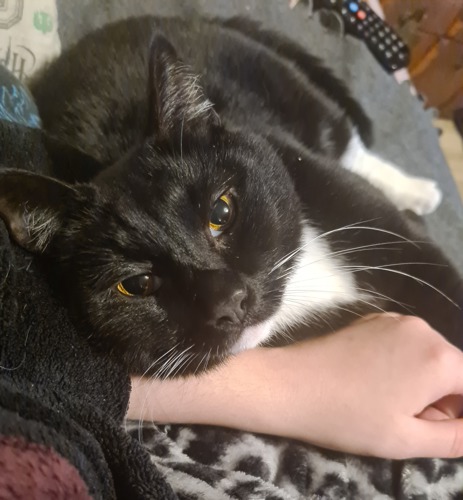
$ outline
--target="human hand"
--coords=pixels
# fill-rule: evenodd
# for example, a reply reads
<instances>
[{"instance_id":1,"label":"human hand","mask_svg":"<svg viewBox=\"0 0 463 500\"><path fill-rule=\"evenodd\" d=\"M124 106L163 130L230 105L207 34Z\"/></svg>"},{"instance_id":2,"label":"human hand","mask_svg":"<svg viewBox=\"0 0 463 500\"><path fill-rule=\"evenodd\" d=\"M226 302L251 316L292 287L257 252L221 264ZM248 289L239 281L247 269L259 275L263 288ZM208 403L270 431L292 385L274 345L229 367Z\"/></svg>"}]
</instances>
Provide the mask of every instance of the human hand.
<instances>
[{"instance_id":1,"label":"human hand","mask_svg":"<svg viewBox=\"0 0 463 500\"><path fill-rule=\"evenodd\" d=\"M457 419L463 409L463 354L419 318L394 315L373 315L334 334L281 348L259 349L243 352L218 369L200 377L162 382L135 380L129 413L130 418L146 418L166 422L221 425L298 439L321 446L346 452L387 458L434 457L451 458L463 455L463 419Z\"/></svg>"},{"instance_id":2,"label":"human hand","mask_svg":"<svg viewBox=\"0 0 463 500\"><path fill-rule=\"evenodd\" d=\"M294 430L285 434L329 448L360 454L389 458L434 457L451 458L463 455L463 419L457 419L463 409L463 354L419 318L394 315L373 315L331 336L287 347L279 363L283 383L278 394L286 394L286 408L278 424L275 418L273 433L284 434L283 424ZM313 378L302 388L305 363L311 363L310 373ZM317 391L316 400L311 396L308 408L304 399L304 390Z\"/></svg>"}]
</instances>

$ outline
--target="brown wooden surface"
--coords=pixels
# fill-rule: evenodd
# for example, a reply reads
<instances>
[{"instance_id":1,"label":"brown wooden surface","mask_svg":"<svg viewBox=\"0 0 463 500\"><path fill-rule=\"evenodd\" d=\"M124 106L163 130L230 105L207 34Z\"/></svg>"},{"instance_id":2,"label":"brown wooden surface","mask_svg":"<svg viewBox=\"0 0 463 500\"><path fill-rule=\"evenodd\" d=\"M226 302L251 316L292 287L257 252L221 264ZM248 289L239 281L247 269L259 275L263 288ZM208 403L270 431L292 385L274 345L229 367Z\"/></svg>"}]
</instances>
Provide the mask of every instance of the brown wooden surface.
<instances>
[{"instance_id":1,"label":"brown wooden surface","mask_svg":"<svg viewBox=\"0 0 463 500\"><path fill-rule=\"evenodd\" d=\"M443 116L451 117L454 108L463 107L463 0L380 0L387 20L399 32L411 49L411 61L408 69L416 87L425 97L429 105L438 108Z\"/></svg>"}]
</instances>

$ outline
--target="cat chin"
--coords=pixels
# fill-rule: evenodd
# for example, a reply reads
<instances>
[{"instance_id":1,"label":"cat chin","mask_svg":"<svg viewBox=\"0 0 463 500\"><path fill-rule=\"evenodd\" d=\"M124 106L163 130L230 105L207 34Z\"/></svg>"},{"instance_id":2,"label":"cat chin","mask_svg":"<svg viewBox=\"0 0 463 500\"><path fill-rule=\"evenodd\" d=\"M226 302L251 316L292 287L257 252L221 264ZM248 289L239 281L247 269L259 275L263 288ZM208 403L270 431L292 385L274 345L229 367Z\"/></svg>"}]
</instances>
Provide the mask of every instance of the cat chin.
<instances>
[{"instance_id":1,"label":"cat chin","mask_svg":"<svg viewBox=\"0 0 463 500\"><path fill-rule=\"evenodd\" d=\"M272 332L274 322L271 320L267 320L267 321L244 329L240 337L230 351L231 354L237 354L243 351L254 348L261 344L270 339Z\"/></svg>"}]
</instances>

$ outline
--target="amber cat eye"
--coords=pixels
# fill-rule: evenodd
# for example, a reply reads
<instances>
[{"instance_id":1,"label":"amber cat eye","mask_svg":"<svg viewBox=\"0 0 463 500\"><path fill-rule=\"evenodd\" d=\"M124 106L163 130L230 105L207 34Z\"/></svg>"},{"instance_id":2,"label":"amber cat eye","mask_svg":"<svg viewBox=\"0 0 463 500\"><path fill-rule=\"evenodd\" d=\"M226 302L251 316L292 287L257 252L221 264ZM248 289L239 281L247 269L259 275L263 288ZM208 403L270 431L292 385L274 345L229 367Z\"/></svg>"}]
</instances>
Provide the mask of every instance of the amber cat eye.
<instances>
[{"instance_id":1,"label":"amber cat eye","mask_svg":"<svg viewBox=\"0 0 463 500\"><path fill-rule=\"evenodd\" d=\"M229 228L233 221L235 213L235 206L232 197L228 192L220 196L213 205L209 222L209 228L213 237L219 237L225 230Z\"/></svg>"},{"instance_id":2,"label":"amber cat eye","mask_svg":"<svg viewBox=\"0 0 463 500\"><path fill-rule=\"evenodd\" d=\"M160 287L162 282L160 278L152 274L147 274L143 275L139 275L128 278L118 283L116 287L121 294L129 297L138 296L145 297L154 294Z\"/></svg>"}]
</instances>

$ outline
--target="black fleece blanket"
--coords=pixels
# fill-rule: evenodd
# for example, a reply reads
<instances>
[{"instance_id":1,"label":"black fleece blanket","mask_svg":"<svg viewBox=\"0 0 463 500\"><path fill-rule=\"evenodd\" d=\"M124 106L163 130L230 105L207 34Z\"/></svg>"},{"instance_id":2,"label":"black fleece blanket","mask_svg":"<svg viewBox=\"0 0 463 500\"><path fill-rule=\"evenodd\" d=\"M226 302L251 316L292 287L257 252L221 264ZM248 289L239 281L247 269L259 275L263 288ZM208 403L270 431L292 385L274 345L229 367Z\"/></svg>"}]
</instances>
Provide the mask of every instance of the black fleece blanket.
<instances>
[{"instance_id":1,"label":"black fleece blanket","mask_svg":"<svg viewBox=\"0 0 463 500\"><path fill-rule=\"evenodd\" d=\"M48 287L44 270L24 251L11 242L4 224L0 221L0 499L64 499L160 499L177 498L150 461L149 456L139 444L125 433L121 425L127 406L130 384L127 374L108 359L93 352L73 327ZM0 125L0 167L14 167L46 171L49 163L38 130L2 121Z\"/></svg>"}]
</instances>

